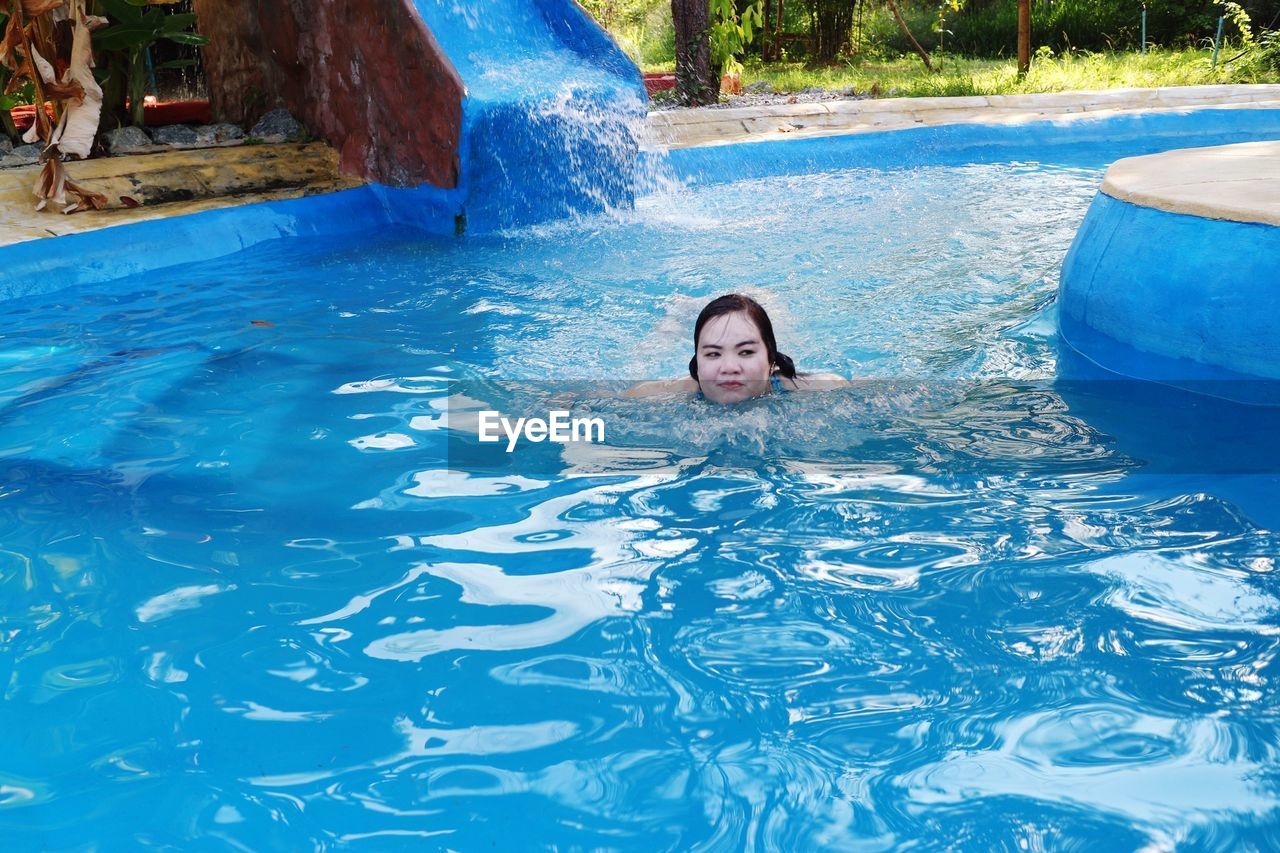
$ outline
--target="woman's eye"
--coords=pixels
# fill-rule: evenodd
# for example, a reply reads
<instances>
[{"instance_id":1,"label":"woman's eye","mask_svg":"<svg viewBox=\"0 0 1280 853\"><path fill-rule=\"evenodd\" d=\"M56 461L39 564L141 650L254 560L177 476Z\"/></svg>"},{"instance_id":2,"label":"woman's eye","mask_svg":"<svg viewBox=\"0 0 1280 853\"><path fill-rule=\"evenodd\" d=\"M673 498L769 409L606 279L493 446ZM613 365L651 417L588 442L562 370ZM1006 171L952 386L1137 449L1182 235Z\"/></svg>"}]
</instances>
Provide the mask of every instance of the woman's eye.
<instances>
[{"instance_id":1,"label":"woman's eye","mask_svg":"<svg viewBox=\"0 0 1280 853\"><path fill-rule=\"evenodd\" d=\"M740 351L739 355L743 357L749 357L755 354L755 350L744 350Z\"/></svg>"},{"instance_id":2,"label":"woman's eye","mask_svg":"<svg viewBox=\"0 0 1280 853\"><path fill-rule=\"evenodd\" d=\"M705 354L704 353L704 358L711 359L717 358L720 354L716 352L710 352Z\"/></svg>"}]
</instances>

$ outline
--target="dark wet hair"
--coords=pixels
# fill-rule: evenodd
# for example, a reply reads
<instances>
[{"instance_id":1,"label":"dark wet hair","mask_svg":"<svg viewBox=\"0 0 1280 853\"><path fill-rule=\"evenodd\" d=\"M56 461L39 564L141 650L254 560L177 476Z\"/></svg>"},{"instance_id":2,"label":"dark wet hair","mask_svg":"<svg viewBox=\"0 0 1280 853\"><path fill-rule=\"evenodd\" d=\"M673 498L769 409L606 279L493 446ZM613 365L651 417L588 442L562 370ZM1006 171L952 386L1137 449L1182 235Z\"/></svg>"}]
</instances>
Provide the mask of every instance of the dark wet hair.
<instances>
[{"instance_id":1,"label":"dark wet hair","mask_svg":"<svg viewBox=\"0 0 1280 853\"><path fill-rule=\"evenodd\" d=\"M718 297L705 306L700 313L695 324L693 340L695 353L689 364L690 375L697 381L697 349L699 336L706 323L716 317L739 312L745 313L758 329L771 364L775 365L778 373L785 377L794 379L797 374L795 365L792 359L778 351L776 340L770 319L762 306L752 298L741 294L733 293Z\"/></svg>"}]
</instances>

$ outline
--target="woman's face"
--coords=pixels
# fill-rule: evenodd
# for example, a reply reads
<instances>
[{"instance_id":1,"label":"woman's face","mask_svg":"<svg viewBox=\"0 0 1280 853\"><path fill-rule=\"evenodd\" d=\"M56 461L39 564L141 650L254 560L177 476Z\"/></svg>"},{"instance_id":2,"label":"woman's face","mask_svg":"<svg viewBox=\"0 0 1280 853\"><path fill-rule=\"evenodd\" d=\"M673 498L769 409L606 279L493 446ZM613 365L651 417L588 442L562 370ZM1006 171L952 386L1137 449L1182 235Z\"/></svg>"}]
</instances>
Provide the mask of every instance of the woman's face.
<instances>
[{"instance_id":1,"label":"woman's face","mask_svg":"<svg viewBox=\"0 0 1280 853\"><path fill-rule=\"evenodd\" d=\"M697 342L696 356L698 381L703 394L708 400L720 404L729 404L766 394L770 389L769 378L773 368L757 327L744 312L734 312L713 318L704 325Z\"/></svg>"}]
</instances>

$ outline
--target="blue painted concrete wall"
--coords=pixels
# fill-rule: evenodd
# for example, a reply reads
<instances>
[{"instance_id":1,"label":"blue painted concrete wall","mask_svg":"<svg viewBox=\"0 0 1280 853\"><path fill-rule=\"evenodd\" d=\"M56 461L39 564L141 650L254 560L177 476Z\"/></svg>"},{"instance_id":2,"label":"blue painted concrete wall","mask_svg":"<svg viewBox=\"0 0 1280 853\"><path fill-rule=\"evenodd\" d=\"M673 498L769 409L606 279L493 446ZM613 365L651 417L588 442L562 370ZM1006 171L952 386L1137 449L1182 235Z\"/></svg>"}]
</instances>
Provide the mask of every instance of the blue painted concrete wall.
<instances>
[{"instance_id":1,"label":"blue painted concrete wall","mask_svg":"<svg viewBox=\"0 0 1280 853\"><path fill-rule=\"evenodd\" d=\"M1280 348L1280 264L1280 227L1216 220L1167 212L1124 202L1100 193L1091 205L1064 262L1060 283L1059 328L1066 343L1093 363L1124 376L1157 381L1246 402L1280 404Z\"/></svg>"},{"instance_id":2,"label":"blue painted concrete wall","mask_svg":"<svg viewBox=\"0 0 1280 853\"><path fill-rule=\"evenodd\" d=\"M1189 113L1144 113L1038 121L1012 125L963 124L803 139L790 138L738 144L673 150L662 156L679 179L699 183L716 183L763 177L854 168L885 168L1019 161L1042 162L1093 167L1100 162L1168 150L1280 138L1280 110L1199 109Z\"/></svg>"},{"instance_id":3,"label":"blue painted concrete wall","mask_svg":"<svg viewBox=\"0 0 1280 853\"><path fill-rule=\"evenodd\" d=\"M171 267L179 267L230 255L263 243L293 237L339 238L388 229L394 223L371 187L361 187L335 193L219 209L174 217L162 218L0 247L0 302L75 286L100 283ZM50 240L56 240L56 251L52 251Z\"/></svg>"},{"instance_id":4,"label":"blue painted concrete wall","mask_svg":"<svg viewBox=\"0 0 1280 853\"><path fill-rule=\"evenodd\" d=\"M487 0L483 5L452 0L414 0L415 7L462 79L467 91L463 104L463 127L459 155L461 170L459 190L450 192L427 188L384 192L383 196L397 219L411 225L423 219L415 207L426 196L434 205L453 204L465 217L466 230L482 232L630 204L634 194L634 163L638 149L638 133L649 105L640 72L619 48L572 0Z\"/></svg>"},{"instance_id":5,"label":"blue painted concrete wall","mask_svg":"<svg viewBox=\"0 0 1280 853\"><path fill-rule=\"evenodd\" d=\"M1096 167L1097 162L1182 147L1280 137L1280 110L1223 111L1205 110L1192 113L1113 117L1064 123L1047 122L1015 126L968 125L764 143L750 143L673 151L664 163L666 176L680 181L707 182L845 168L884 168L1027 160ZM455 217L460 209L460 196L443 191L409 190L374 185L341 193L236 207L56 238L68 251L50 252L46 240L0 248L0 300L34 292L49 292L78 284L106 281L137 273L230 254L262 241L293 236L341 236L403 225L428 235L451 237L456 233ZM1062 322L1067 337L1098 354L1109 339L1089 329L1067 333L1071 320L1067 315ZM1169 368L1168 375L1190 376L1196 364L1187 360ZM1152 362L1157 356L1127 348L1127 357ZM1119 355L1105 360L1122 368ZM627 163L625 174L634 174L635 163ZM542 191L535 185L524 190L531 195ZM1084 334L1097 338L1086 345ZM638 171L652 171L652 163ZM1134 367L1126 375L1139 375Z\"/></svg>"}]
</instances>

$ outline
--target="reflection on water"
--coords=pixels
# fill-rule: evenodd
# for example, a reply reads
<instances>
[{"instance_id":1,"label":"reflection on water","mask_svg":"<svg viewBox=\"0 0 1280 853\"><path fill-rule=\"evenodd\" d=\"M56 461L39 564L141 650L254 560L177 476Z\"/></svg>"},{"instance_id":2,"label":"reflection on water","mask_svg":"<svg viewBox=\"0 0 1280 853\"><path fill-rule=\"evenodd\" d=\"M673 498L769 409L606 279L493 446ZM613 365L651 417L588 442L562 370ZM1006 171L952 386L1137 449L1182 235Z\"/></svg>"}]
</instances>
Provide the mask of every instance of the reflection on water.
<instances>
[{"instance_id":1,"label":"reflection on water","mask_svg":"<svg viewBox=\"0 0 1280 853\"><path fill-rule=\"evenodd\" d=\"M0 828L21 847L217 843L239 848L424 844L459 849L534 845L644 849L1262 847L1277 833L1275 508L1275 435L1267 419L1108 386L1058 382L1052 302L1057 267L1099 170L977 166L960 169L784 177L644 203L637 213L472 242L264 248L200 270L175 270L19 307L4 330L0 395ZM804 367L838 369L863 380L842 391L766 399L730 411L686 400L623 400L614 393L630 377L680 374L693 315L708 296L748 287L770 300L783 345ZM607 421L605 445L481 446L473 436L482 408L517 413L553 404Z\"/></svg>"},{"instance_id":2,"label":"reflection on water","mask_svg":"<svg viewBox=\"0 0 1280 853\"><path fill-rule=\"evenodd\" d=\"M1277 806L1274 791L1260 782L1266 766L1243 757L1240 731L1214 718L1178 719L1141 714L1129 707L1076 705L1072 708L1009 720L995 727L994 747L953 753L908 774L904 781L914 811L922 813L942 806L998 797L1032 797L1053 804L1113 814L1132 824L1145 827L1162 847L1186 841L1188 827L1232 820L1236 815L1265 819ZM1275 761L1273 749L1264 758Z\"/></svg>"}]
</instances>

